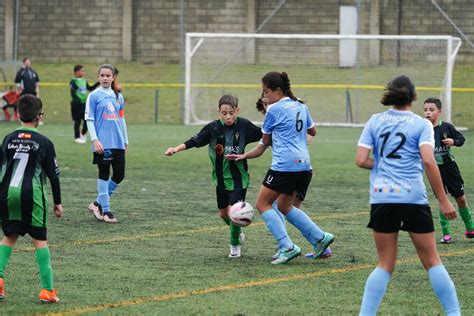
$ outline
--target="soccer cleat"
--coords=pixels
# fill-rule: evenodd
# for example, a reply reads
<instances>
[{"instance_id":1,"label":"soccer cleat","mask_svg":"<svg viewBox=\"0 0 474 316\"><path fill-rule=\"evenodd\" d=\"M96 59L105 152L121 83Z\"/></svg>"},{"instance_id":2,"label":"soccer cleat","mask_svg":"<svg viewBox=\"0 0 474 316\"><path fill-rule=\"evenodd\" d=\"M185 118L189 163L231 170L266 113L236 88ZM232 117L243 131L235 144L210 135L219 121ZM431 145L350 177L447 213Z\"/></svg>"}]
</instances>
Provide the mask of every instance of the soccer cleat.
<instances>
[{"instance_id":1,"label":"soccer cleat","mask_svg":"<svg viewBox=\"0 0 474 316\"><path fill-rule=\"evenodd\" d=\"M334 240L334 236L330 233L326 232L323 234L323 238L319 241L318 241L314 247L314 259L316 259L320 257L323 253L329 246Z\"/></svg>"},{"instance_id":2,"label":"soccer cleat","mask_svg":"<svg viewBox=\"0 0 474 316\"><path fill-rule=\"evenodd\" d=\"M101 205L94 201L88 206L88 210L100 221L103 221L103 216L102 209Z\"/></svg>"},{"instance_id":3,"label":"soccer cleat","mask_svg":"<svg viewBox=\"0 0 474 316\"><path fill-rule=\"evenodd\" d=\"M5 296L4 282L3 278L0 278L0 300L2 300L6 297Z\"/></svg>"},{"instance_id":4,"label":"soccer cleat","mask_svg":"<svg viewBox=\"0 0 474 316\"><path fill-rule=\"evenodd\" d=\"M81 134L80 138L83 144L84 142L84 145L87 141L87 139L86 135L82 134Z\"/></svg>"},{"instance_id":5,"label":"soccer cleat","mask_svg":"<svg viewBox=\"0 0 474 316\"><path fill-rule=\"evenodd\" d=\"M466 238L470 238L468 239L474 238L474 230L466 230L465 233Z\"/></svg>"},{"instance_id":6,"label":"soccer cleat","mask_svg":"<svg viewBox=\"0 0 474 316\"><path fill-rule=\"evenodd\" d=\"M232 246L231 244L230 248L230 252L228 256L230 258L240 258L241 256L241 247L240 245Z\"/></svg>"},{"instance_id":7,"label":"soccer cleat","mask_svg":"<svg viewBox=\"0 0 474 316\"><path fill-rule=\"evenodd\" d=\"M245 240L245 236L242 228L241 231L239 235L239 241L241 245L243 244Z\"/></svg>"},{"instance_id":8,"label":"soccer cleat","mask_svg":"<svg viewBox=\"0 0 474 316\"><path fill-rule=\"evenodd\" d=\"M452 236L450 234L446 234L448 235L445 235L441 238L440 243L443 244L450 244L452 241Z\"/></svg>"},{"instance_id":9,"label":"soccer cleat","mask_svg":"<svg viewBox=\"0 0 474 316\"><path fill-rule=\"evenodd\" d=\"M50 291L46 289L42 289L40 293L39 298L42 303L58 303L60 300L57 295L59 293L55 290L52 290Z\"/></svg>"},{"instance_id":10,"label":"soccer cleat","mask_svg":"<svg viewBox=\"0 0 474 316\"><path fill-rule=\"evenodd\" d=\"M333 254L331 249L329 246L327 249L323 251L323 253L318 257L321 259L326 259L332 257ZM313 252L305 254L307 255L304 256L309 259L317 259L314 252Z\"/></svg>"},{"instance_id":11,"label":"soccer cleat","mask_svg":"<svg viewBox=\"0 0 474 316\"><path fill-rule=\"evenodd\" d=\"M274 260L272 260L271 264L285 264L289 262L300 255L301 255L301 249L295 243L292 250L280 250L279 253L279 257Z\"/></svg>"},{"instance_id":12,"label":"soccer cleat","mask_svg":"<svg viewBox=\"0 0 474 316\"><path fill-rule=\"evenodd\" d=\"M111 223L118 223L118 221L116 217L110 212L103 212L103 216L102 217L104 222Z\"/></svg>"}]
</instances>

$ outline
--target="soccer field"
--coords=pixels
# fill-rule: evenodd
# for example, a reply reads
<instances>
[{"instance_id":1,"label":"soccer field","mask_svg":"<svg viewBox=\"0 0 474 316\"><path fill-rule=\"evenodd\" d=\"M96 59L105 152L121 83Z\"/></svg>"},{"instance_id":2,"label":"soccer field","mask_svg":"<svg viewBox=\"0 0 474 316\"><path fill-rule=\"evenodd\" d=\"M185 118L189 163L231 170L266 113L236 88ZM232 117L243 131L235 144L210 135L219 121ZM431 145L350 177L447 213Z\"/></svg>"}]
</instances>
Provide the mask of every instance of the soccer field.
<instances>
[{"instance_id":1,"label":"soccer field","mask_svg":"<svg viewBox=\"0 0 474 316\"><path fill-rule=\"evenodd\" d=\"M214 188L211 181L211 168L206 148L188 150L170 158L163 155L165 150L186 140L202 127L196 126L166 125L129 125L129 146L125 179L111 200L111 208L119 220L116 225L99 222L87 211L87 206L96 196L97 167L93 166L90 145L79 145L73 142L72 124L46 124L39 129L54 142L61 170L61 184L65 218L55 219L50 210L49 241L55 280L61 302L55 305L42 305L36 300L41 287L30 237L21 238L15 248L5 275L6 298L0 307L0 314L33 314L180 315L188 314L213 315L311 314L316 315L354 315L358 313L366 278L378 261L370 230L365 227L368 221L368 171L357 168L354 163L356 144L361 130L348 128L319 128L317 137L310 146L314 176L303 208L323 229L333 233L336 238L332 247L335 256L329 259L309 260L301 256L287 265L272 266L269 261L276 244L259 216L245 231L246 238L241 259L228 259L228 228L217 215ZM407 234L400 233L398 264L379 311L381 315L440 315L442 310ZM468 315L474 308L472 264L474 257L474 240L464 239L464 228L459 218L452 223L455 242L449 245L439 245L439 253L455 284L463 313ZM472 207L474 203L474 131L462 132L467 140L464 147L452 149L466 184L466 194ZM271 152L258 159L248 160L252 180L246 199L254 205L257 191L270 163ZM309 245L294 227L289 227L290 237L306 252L312 251ZM429 191L438 238L440 237L437 206L433 194ZM0 134L4 135L18 126L13 122L0 124Z\"/></svg>"}]
</instances>

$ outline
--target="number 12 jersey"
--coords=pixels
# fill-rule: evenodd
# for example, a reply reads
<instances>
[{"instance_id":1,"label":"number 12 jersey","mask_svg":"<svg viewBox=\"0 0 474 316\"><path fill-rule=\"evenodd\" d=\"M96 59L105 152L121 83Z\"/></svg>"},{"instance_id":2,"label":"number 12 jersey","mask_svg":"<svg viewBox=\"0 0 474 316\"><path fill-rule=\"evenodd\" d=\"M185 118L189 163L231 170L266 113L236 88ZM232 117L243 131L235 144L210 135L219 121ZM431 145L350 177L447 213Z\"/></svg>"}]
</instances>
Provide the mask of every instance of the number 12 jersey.
<instances>
[{"instance_id":1,"label":"number 12 jersey","mask_svg":"<svg viewBox=\"0 0 474 316\"><path fill-rule=\"evenodd\" d=\"M431 123L410 111L401 111L392 109L373 115L367 123L357 144L373 151L374 163L370 176L370 204L387 203L403 203L424 205L428 204L426 189L423 179L423 165L420 153L420 146L427 143L434 148L434 135Z\"/></svg>"}]
</instances>

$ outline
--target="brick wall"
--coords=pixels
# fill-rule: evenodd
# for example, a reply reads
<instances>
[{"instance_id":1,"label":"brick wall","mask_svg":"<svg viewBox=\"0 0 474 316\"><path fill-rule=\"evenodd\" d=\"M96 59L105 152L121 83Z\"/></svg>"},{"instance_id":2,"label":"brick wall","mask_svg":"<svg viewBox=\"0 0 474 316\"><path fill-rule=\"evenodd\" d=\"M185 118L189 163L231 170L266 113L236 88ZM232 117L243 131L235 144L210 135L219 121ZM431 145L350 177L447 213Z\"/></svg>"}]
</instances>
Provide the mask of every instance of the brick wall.
<instances>
[{"instance_id":1,"label":"brick wall","mask_svg":"<svg viewBox=\"0 0 474 316\"><path fill-rule=\"evenodd\" d=\"M40 61L68 61L72 59L88 60L92 62L108 60L113 61L122 59L123 35L122 19L124 7L122 1L112 0L21 0L20 12L18 57L29 56ZM132 17L131 42L132 59L146 62L157 61L178 61L181 55L180 18L180 0L132 0ZM326 1L322 0L287 0L285 4L269 22L262 28L261 33L316 33L337 34L339 30L339 5L355 5L355 0ZM188 32L247 32L247 0L184 0L184 30ZM424 0L403 1L402 34L445 34L459 36L455 30L428 0ZM473 42L474 40L474 7L471 0L441 0L437 1ZM397 12L399 0L380 0L380 34L397 34L398 16ZM255 0L255 26L259 26L278 4L281 0ZM369 34L369 21L371 0L360 0L360 13L359 34ZM0 57L4 60L5 30L4 19L0 18ZM472 49L464 45L461 51L461 58L472 58ZM6 15L3 0L0 4L0 17Z\"/></svg>"}]
</instances>

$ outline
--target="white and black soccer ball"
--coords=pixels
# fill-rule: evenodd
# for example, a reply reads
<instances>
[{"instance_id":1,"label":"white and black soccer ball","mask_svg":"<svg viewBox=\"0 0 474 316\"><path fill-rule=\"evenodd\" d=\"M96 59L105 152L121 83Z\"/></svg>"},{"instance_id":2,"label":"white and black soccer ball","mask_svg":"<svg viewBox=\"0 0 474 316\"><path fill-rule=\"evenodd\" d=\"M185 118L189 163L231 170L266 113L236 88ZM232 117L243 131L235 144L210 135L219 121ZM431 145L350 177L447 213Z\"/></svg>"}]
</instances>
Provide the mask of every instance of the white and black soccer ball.
<instances>
[{"instance_id":1,"label":"white and black soccer ball","mask_svg":"<svg viewBox=\"0 0 474 316\"><path fill-rule=\"evenodd\" d=\"M230 219L236 226L243 227L250 225L253 221L255 217L255 211L252 205L246 202L238 202L233 205L232 205L230 209L229 214Z\"/></svg>"}]
</instances>

